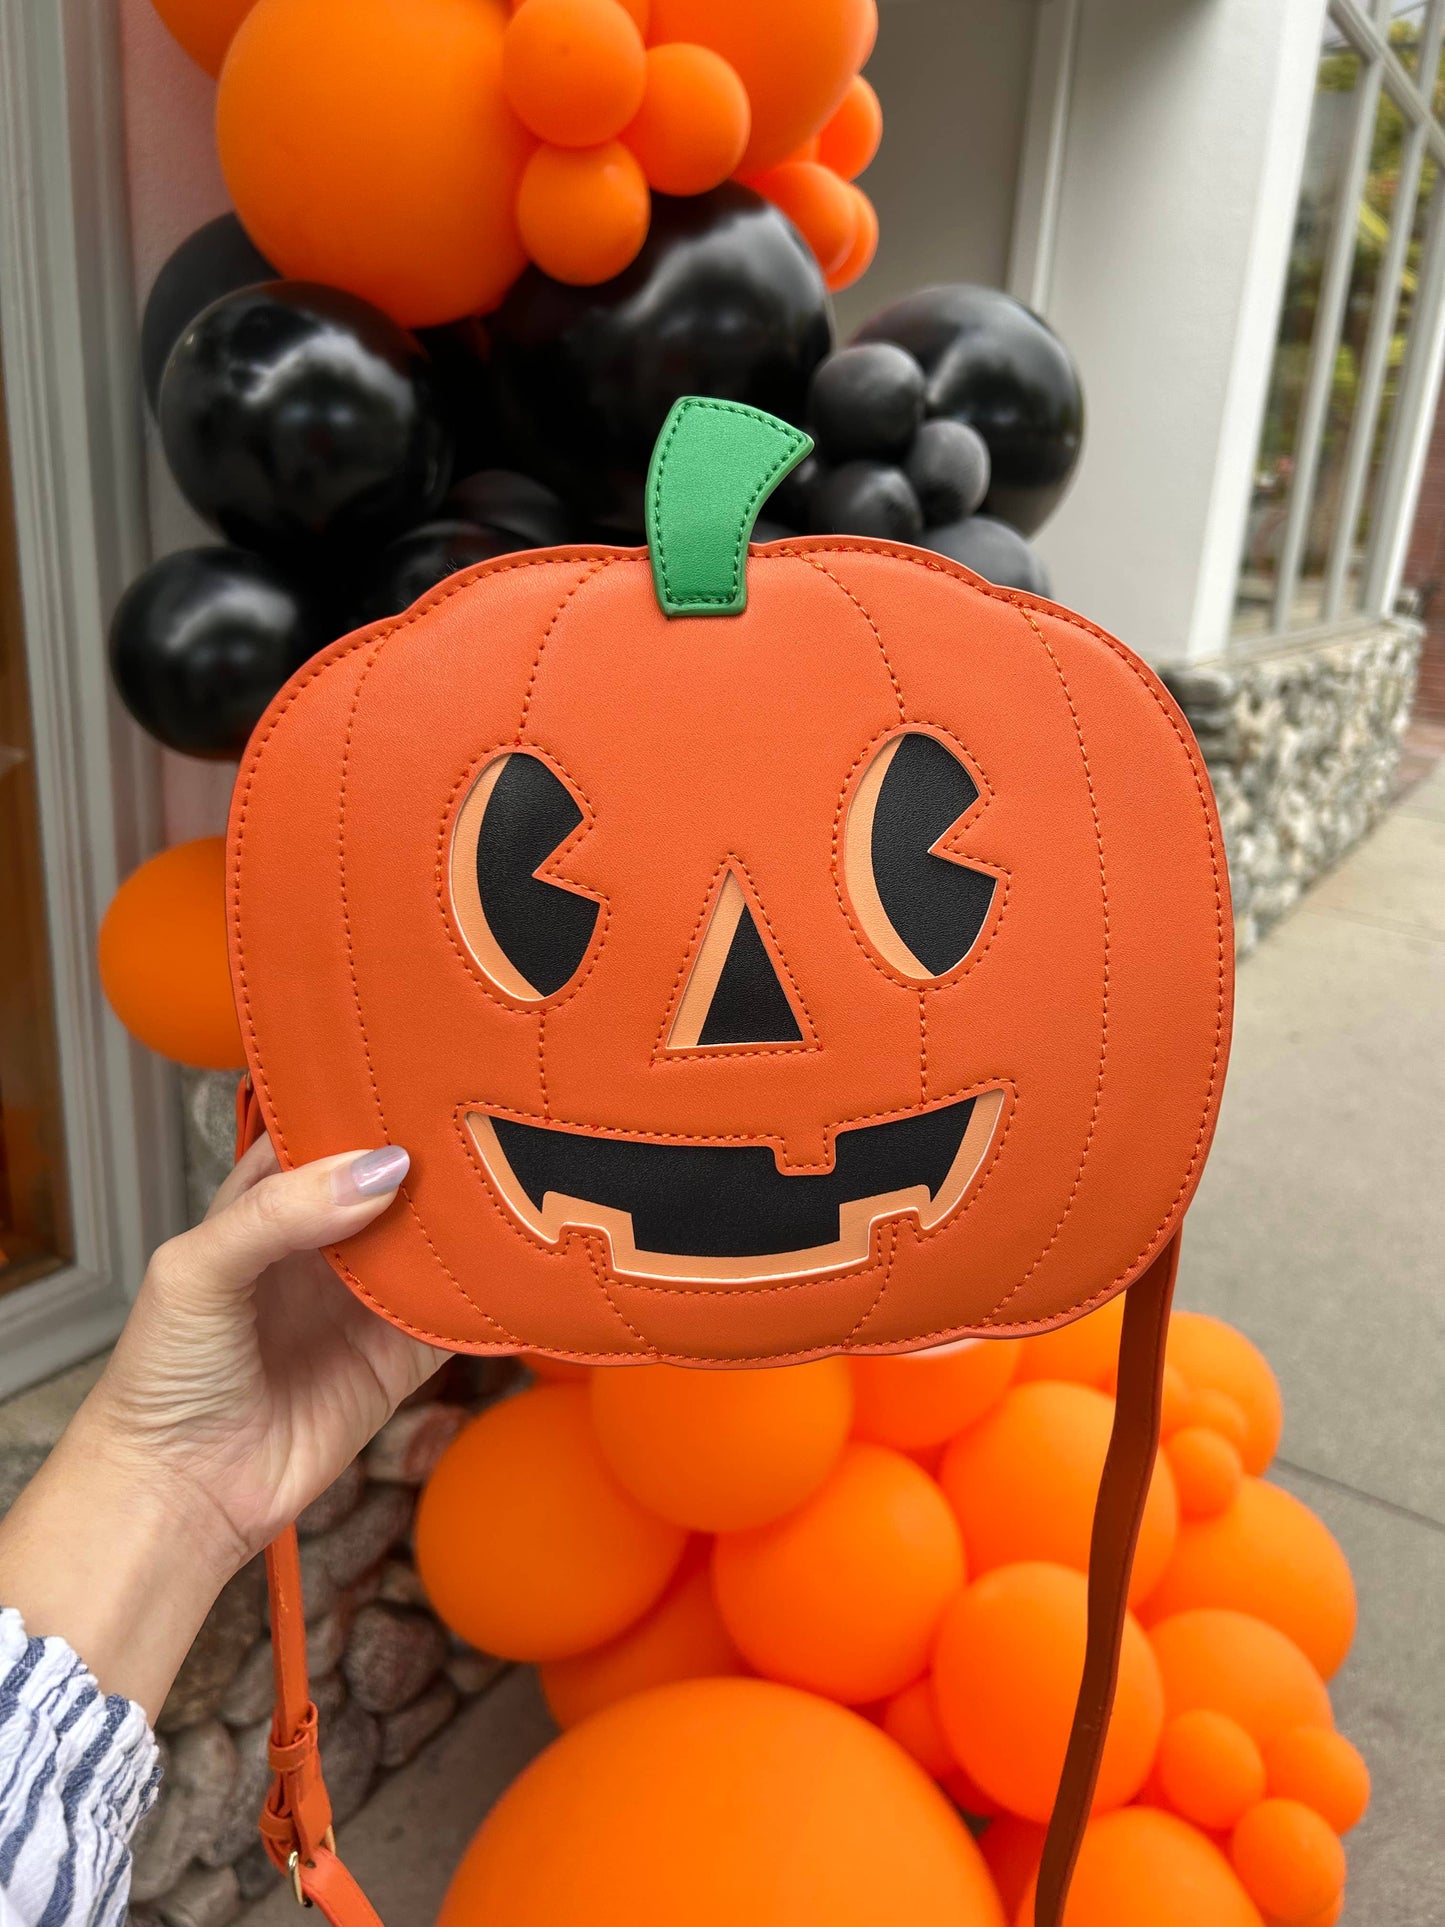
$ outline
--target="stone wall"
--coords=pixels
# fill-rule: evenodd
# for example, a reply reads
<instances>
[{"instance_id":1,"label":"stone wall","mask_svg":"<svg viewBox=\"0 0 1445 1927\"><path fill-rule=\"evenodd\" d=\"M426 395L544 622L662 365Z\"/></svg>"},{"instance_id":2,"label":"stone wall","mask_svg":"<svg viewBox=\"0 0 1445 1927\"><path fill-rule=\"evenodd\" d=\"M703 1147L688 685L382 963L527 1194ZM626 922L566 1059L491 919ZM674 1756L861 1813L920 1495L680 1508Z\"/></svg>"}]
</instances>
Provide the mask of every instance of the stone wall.
<instances>
[{"instance_id":1,"label":"stone wall","mask_svg":"<svg viewBox=\"0 0 1445 1927\"><path fill-rule=\"evenodd\" d=\"M1374 823L1391 799L1416 683L1421 633L1417 624L1394 621L1352 636L1258 653L1240 652L1212 662L1161 671L1195 730L1214 784L1228 856L1238 951L1243 956L1292 907L1311 882L1340 858Z\"/></svg>"}]
</instances>

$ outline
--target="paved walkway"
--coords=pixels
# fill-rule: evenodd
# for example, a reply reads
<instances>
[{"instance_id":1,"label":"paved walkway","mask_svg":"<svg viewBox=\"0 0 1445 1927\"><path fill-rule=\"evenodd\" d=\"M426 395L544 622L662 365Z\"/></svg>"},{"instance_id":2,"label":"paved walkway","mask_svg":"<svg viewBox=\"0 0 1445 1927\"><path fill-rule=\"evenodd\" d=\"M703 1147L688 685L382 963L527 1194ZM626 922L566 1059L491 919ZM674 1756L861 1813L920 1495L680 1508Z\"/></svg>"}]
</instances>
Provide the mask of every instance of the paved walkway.
<instances>
[{"instance_id":1,"label":"paved walkway","mask_svg":"<svg viewBox=\"0 0 1445 1927\"><path fill-rule=\"evenodd\" d=\"M1287 1425L1275 1475L1320 1513L1341 1540L1356 1572L1363 1608L1355 1651L1332 1688L1340 1727L1363 1748L1374 1774L1374 1806L1351 1840L1347 1923L1375 1927L1440 1927L1445 1921L1445 1153L1445 762L1262 945L1240 973L1235 1049L1215 1150L1186 1231L1179 1299L1234 1321L1263 1347L1282 1381ZM529 1671L511 1673L342 1830L343 1847L389 1927L430 1927L454 1864L484 1811L550 1732ZM248 1913L246 1927L291 1927L295 1906L288 1893L272 1896Z\"/></svg>"}]
</instances>

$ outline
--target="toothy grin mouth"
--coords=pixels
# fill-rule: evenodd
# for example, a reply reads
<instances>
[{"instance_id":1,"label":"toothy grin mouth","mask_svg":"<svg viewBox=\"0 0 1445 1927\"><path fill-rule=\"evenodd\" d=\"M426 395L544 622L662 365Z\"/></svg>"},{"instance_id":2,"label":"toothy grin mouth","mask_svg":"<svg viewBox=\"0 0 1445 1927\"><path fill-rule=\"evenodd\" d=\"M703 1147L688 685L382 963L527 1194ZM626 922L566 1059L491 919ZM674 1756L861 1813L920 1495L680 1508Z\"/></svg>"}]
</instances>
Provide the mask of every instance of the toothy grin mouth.
<instances>
[{"instance_id":1,"label":"toothy grin mouth","mask_svg":"<svg viewBox=\"0 0 1445 1927\"><path fill-rule=\"evenodd\" d=\"M867 1258L874 1222L907 1213L928 1230L957 1208L996 1136L1003 1093L994 1089L929 1110L838 1132L834 1167L828 1173L782 1173L768 1144L662 1144L471 1112L466 1121L485 1168L510 1209L538 1237L555 1244L568 1227L601 1230L609 1239L615 1271L671 1278L761 1279L836 1269Z\"/></svg>"}]
</instances>

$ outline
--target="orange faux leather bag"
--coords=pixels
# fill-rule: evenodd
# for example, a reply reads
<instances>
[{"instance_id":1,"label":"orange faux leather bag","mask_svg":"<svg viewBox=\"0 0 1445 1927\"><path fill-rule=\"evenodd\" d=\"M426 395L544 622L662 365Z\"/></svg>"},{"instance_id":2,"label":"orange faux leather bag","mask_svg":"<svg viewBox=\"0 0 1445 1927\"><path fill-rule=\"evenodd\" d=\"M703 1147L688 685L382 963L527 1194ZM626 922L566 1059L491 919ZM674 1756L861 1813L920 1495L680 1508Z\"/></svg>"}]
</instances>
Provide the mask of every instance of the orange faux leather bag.
<instances>
[{"instance_id":1,"label":"orange faux leather bag","mask_svg":"<svg viewBox=\"0 0 1445 1927\"><path fill-rule=\"evenodd\" d=\"M395 1207L329 1259L367 1304L417 1336L458 1351L540 1350L589 1363L779 1364L839 1351L891 1351L1051 1329L1128 1288L1116 1426L1095 1523L1088 1663L1036 1902L1038 1927L1056 1927L1090 1799L1112 1688L1134 1535L1157 1441L1159 1380L1179 1234L1213 1135L1229 1045L1234 950L1223 848L1208 778L1187 723L1154 673L1118 641L1059 606L987 584L937 555L875 541L825 536L747 547L761 501L810 446L796 429L737 405L691 397L668 417L648 479L648 549L578 548L507 556L454 577L403 615L337 641L283 689L252 738L234 794L228 855L232 970L251 1077L242 1137L268 1128L283 1166L382 1140L406 1145L413 1167ZM272 1855L333 1918L354 1922L365 1904L333 1856L303 1669L293 1541L270 1558L279 1594L277 1781L263 1826Z\"/></svg>"}]
</instances>

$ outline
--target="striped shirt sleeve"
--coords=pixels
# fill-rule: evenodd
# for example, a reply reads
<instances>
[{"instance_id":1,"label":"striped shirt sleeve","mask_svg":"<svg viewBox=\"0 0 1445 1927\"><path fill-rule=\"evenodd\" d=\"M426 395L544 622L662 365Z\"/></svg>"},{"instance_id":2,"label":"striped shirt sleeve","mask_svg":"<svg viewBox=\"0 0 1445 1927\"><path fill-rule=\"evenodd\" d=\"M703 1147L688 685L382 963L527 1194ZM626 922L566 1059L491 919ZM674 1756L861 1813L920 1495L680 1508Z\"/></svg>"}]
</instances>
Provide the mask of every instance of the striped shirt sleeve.
<instances>
[{"instance_id":1,"label":"striped shirt sleeve","mask_svg":"<svg viewBox=\"0 0 1445 1927\"><path fill-rule=\"evenodd\" d=\"M140 1707L122 1696L105 1696L83 1663L60 1637L29 1638L16 1611L0 1608L0 1927L122 1927L129 1893L131 1833L155 1799L161 1775L157 1745Z\"/></svg>"}]
</instances>

